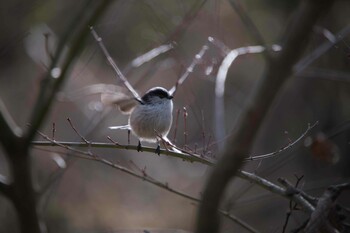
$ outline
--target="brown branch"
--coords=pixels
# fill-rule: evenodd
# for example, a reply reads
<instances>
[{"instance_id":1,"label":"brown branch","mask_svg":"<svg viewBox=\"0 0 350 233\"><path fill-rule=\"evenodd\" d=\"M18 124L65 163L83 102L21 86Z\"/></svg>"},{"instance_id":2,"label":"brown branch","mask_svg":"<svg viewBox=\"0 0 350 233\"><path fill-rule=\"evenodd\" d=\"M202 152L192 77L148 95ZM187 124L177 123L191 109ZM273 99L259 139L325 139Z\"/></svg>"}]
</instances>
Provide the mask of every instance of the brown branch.
<instances>
[{"instance_id":1,"label":"brown branch","mask_svg":"<svg viewBox=\"0 0 350 233\"><path fill-rule=\"evenodd\" d=\"M278 180L286 189L290 195L293 194L300 194L303 198L309 202L312 207L309 209L313 209L313 206L317 204L318 198L311 196L307 194L303 191L295 187L287 180L283 178L279 178Z\"/></svg>"},{"instance_id":2,"label":"brown branch","mask_svg":"<svg viewBox=\"0 0 350 233\"><path fill-rule=\"evenodd\" d=\"M285 233L291 216L293 212L293 210L295 210L297 206L297 205L295 202L294 205L292 200L290 200L289 203L289 210L287 212L285 221L282 229L282 233ZM295 186L294 184L295 189L296 187L297 189L300 182L303 178L305 176L297 177L296 175L297 180Z\"/></svg>"},{"instance_id":3,"label":"brown branch","mask_svg":"<svg viewBox=\"0 0 350 233\"><path fill-rule=\"evenodd\" d=\"M309 196L300 190L290 193L290 188L287 183L283 184L286 188L277 185L255 174L244 171L239 171L237 175L238 177L254 184L270 192L278 195L284 198L290 199L297 203L304 208L307 212L311 212L313 208L309 208L311 203L315 203L316 198ZM39 132L38 133L48 141L36 141L32 143L35 146L51 146L49 147L57 146L68 150L76 153L80 153L90 157L93 155L89 152L82 152L81 150L77 150L76 147L84 147L105 148L124 149L137 151L137 146L127 145L122 145L108 137L107 138L113 143L105 143L91 142L89 145L84 142L69 142L55 141L50 138L46 135ZM198 162L210 166L216 165L213 162L202 157L191 154L184 154L168 150L161 150L160 153L161 154L181 159L184 161L193 162ZM148 152L153 155L154 153L154 148L148 147L143 147L143 152ZM175 147L176 149L181 150L180 148ZM300 194L301 198L296 195Z\"/></svg>"},{"instance_id":4,"label":"brown branch","mask_svg":"<svg viewBox=\"0 0 350 233\"><path fill-rule=\"evenodd\" d=\"M318 201L315 211L313 212L307 225L304 232L309 233L314 233L325 232L330 233L343 232L341 220L337 215L336 209L336 201L342 191L349 190L350 188L350 183L345 183L347 184L343 184L329 187Z\"/></svg>"},{"instance_id":5,"label":"brown branch","mask_svg":"<svg viewBox=\"0 0 350 233\"><path fill-rule=\"evenodd\" d=\"M12 118L5 105L1 99L0 100L0 141L1 143L7 151L11 150L10 148L15 144L14 142L16 141L18 137L22 136L22 132L21 128L18 127Z\"/></svg>"},{"instance_id":6,"label":"brown branch","mask_svg":"<svg viewBox=\"0 0 350 233\"><path fill-rule=\"evenodd\" d=\"M249 156L249 157L244 159L244 161L248 162L251 161L259 160L273 157L279 154L284 151L289 149L295 145L307 136L310 131L317 125L318 125L318 121L312 125L308 125L308 127L305 132L301 135L295 140L291 142L287 145L281 148L280 149L270 153L259 155Z\"/></svg>"},{"instance_id":7,"label":"brown branch","mask_svg":"<svg viewBox=\"0 0 350 233\"><path fill-rule=\"evenodd\" d=\"M113 69L118 79L119 78L122 82L123 84L127 89L133 96L138 102L142 103L142 100L138 93L129 82L117 65L110 54L109 53L103 42L102 38L99 36L92 26L90 28L91 33L98 44L100 48L110 65Z\"/></svg>"},{"instance_id":8,"label":"brown branch","mask_svg":"<svg viewBox=\"0 0 350 233\"><path fill-rule=\"evenodd\" d=\"M241 178L251 182L271 192L281 196L288 199L292 200L296 203L303 207L303 211L310 213L315 209L311 203L300 193L302 192L290 192L290 189L281 187L265 179L260 177L255 174L244 171L238 171L237 176Z\"/></svg>"},{"instance_id":9,"label":"brown branch","mask_svg":"<svg viewBox=\"0 0 350 233\"><path fill-rule=\"evenodd\" d=\"M8 158L10 174L12 179L10 198L16 210L20 227L21 233L41 233L46 232L45 225L40 217L38 213L38 200L33 186L31 157L29 151L33 137L35 136L37 129L41 126L49 111L55 96L59 90L67 76L68 71L72 64L74 59L83 48L83 43L89 32L88 24L93 24L112 1L108 0L98 1L86 0L80 11L75 16L72 22L67 29L65 34L59 44L54 58L45 79L43 79L41 88L32 112L29 126L23 138L20 130L13 122L9 116L4 105L0 102L0 139L5 149ZM5 196L9 191L2 183L1 187L5 190ZM69 43L70 45L68 52L64 49Z\"/></svg>"},{"instance_id":10,"label":"brown branch","mask_svg":"<svg viewBox=\"0 0 350 233\"><path fill-rule=\"evenodd\" d=\"M295 74L299 74L305 70L308 67L316 60L324 54L329 50L335 45L341 41L342 41L344 37L348 36L350 33L350 25L347 25L347 26L340 30L334 37L335 39L331 41L328 40L318 47L313 51L303 58L293 67L293 72L294 70Z\"/></svg>"},{"instance_id":11,"label":"brown branch","mask_svg":"<svg viewBox=\"0 0 350 233\"><path fill-rule=\"evenodd\" d=\"M245 11L239 2L240 1L234 0L229 0L230 5L231 5L239 16L253 38L257 44L259 44L265 47L266 45L265 41L262 36L258 29L251 18L249 16ZM267 60L270 58L270 55L268 51L269 50L265 50L264 52L263 50L263 54Z\"/></svg>"},{"instance_id":12,"label":"brown branch","mask_svg":"<svg viewBox=\"0 0 350 233\"><path fill-rule=\"evenodd\" d=\"M107 139L113 143L95 142L91 142L87 140L79 133L70 120L68 120L72 128L77 134L84 142L77 142L57 141L60 145L70 147L74 147L109 148L120 149L133 150L137 151L138 147L129 144L125 145L118 143L108 136L107 135ZM215 164L216 161L206 158L200 155L195 152L187 151L181 148L174 145L170 145L181 152L165 150L161 149L159 154L167 155L172 157L176 157L190 162L197 162L211 166ZM314 127L318 125L318 121L313 124L308 126L308 127L298 138L291 142L287 145L275 151L265 154L249 156L243 160L246 162L261 160L277 156L283 152L290 149L307 136ZM38 146L54 146L56 145L46 141L33 141L31 145ZM154 153L154 148L148 147L143 147L144 152ZM210 136L209 138L207 148L211 147L210 143ZM42 135L46 140L50 140L50 138ZM186 130L183 131L187 134Z\"/></svg>"},{"instance_id":13,"label":"brown branch","mask_svg":"<svg viewBox=\"0 0 350 233\"><path fill-rule=\"evenodd\" d=\"M113 140L112 143L97 142L92 142L89 144L84 143L86 142L72 142L58 141L54 141L58 144L54 144L49 141L33 141L32 144L34 146L59 146L63 147L67 149L74 149L74 147L89 147L89 146L93 148L109 148L129 150L137 151L137 146L135 145L124 145L117 143ZM178 158L186 161L193 162L199 162L203 164L209 165L213 165L214 163L199 156L194 156L189 153L180 153L173 151L168 151L164 149L161 149L160 152L161 155L165 155ZM147 152L153 154L155 149L153 147L149 147L143 146L142 148L143 152ZM49 139L43 136L45 139L49 140ZM177 148L175 149L179 149L181 148ZM181 151L183 151L182 148ZM110 140L112 139L107 139Z\"/></svg>"},{"instance_id":14,"label":"brown branch","mask_svg":"<svg viewBox=\"0 0 350 233\"><path fill-rule=\"evenodd\" d=\"M137 173L132 170L118 164L110 162L109 160L103 158L96 154L93 154L89 151L84 151L73 148L62 144L50 138L46 135L40 132L38 132L41 136L48 140L52 144L61 147L73 152L71 155L81 159L91 160L96 161L109 166L137 178L159 187L179 196L183 197L187 199L195 202L200 203L200 199L187 194L172 188L166 183L161 182L154 178L148 175L147 174L144 169L138 168L138 166L134 164L136 166L141 174ZM219 209L219 212L224 216L235 222L244 228L253 233L259 232L242 220L231 214L225 211ZM118 146L120 145L109 138L114 144L114 145ZM154 152L154 149L151 150ZM86 143L83 145L87 145Z\"/></svg>"},{"instance_id":15,"label":"brown branch","mask_svg":"<svg viewBox=\"0 0 350 233\"><path fill-rule=\"evenodd\" d=\"M50 109L54 99L57 93L68 76L67 73L72 64L74 59L80 52L84 46L84 43L90 31L88 26L93 25L102 14L109 4L114 1L110 0L97 1L87 0L85 6L81 8L81 11L77 13L71 24L62 38L59 44L54 58L50 66L48 73L42 83L37 101L33 109L30 121L30 126L26 134L26 140L28 146L46 117ZM65 57L64 48L68 43L69 41L70 43L69 51ZM63 62L61 64L62 58Z\"/></svg>"},{"instance_id":16,"label":"brown branch","mask_svg":"<svg viewBox=\"0 0 350 233\"><path fill-rule=\"evenodd\" d=\"M13 197L13 193L12 186L8 181L6 177L2 175L0 175L0 191L3 195L11 200Z\"/></svg>"},{"instance_id":17,"label":"brown branch","mask_svg":"<svg viewBox=\"0 0 350 233\"><path fill-rule=\"evenodd\" d=\"M226 188L231 178L237 175L239 169L242 165L245 156L249 153L255 137L277 93L291 73L293 65L297 60L305 48L313 27L319 18L331 5L333 1L329 0L318 1L314 0L309 0L301 3L293 23L288 29L286 40L280 53L270 60L264 76L260 81L254 94L251 100L242 114L236 126L237 126L227 145L227 146L217 165L212 172L207 182L203 195L203 200L199 210L196 231L198 233L214 233L218 232L220 221L217 210Z\"/></svg>"}]
</instances>

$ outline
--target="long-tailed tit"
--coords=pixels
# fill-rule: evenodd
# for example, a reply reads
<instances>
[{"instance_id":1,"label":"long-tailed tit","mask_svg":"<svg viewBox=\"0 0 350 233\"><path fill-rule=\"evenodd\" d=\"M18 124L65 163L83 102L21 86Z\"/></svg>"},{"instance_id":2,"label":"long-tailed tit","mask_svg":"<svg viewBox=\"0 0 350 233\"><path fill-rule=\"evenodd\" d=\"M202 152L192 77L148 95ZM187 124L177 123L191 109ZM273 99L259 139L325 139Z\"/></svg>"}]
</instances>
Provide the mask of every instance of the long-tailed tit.
<instances>
[{"instance_id":1,"label":"long-tailed tit","mask_svg":"<svg viewBox=\"0 0 350 233\"><path fill-rule=\"evenodd\" d=\"M183 75L179 78L174 86L168 91L161 87L154 87L147 91L141 98L128 81L116 64L110 55L103 43L101 39L91 25L91 32L111 66L114 70L119 79L120 79L133 97L129 97L121 92L118 92L108 95L103 94L101 98L102 102L116 104L123 113L130 114L129 119L129 124L125 126L114 126L108 128L115 129L127 129L131 130L133 134L139 138L138 152L141 148L141 144L140 141L157 142L160 140L165 140L171 144L167 137L172 124L172 117L173 105L172 98L176 91L178 86L184 82L202 58L204 54L208 49L208 45L203 45L201 49ZM167 51L173 46L165 46L165 48L159 47L157 52L153 51L147 55L148 59L141 59L145 61L148 60L155 56L154 54L159 54ZM159 143L155 153L160 153L160 148ZM174 147L172 149L178 151Z\"/></svg>"},{"instance_id":2,"label":"long-tailed tit","mask_svg":"<svg viewBox=\"0 0 350 233\"><path fill-rule=\"evenodd\" d=\"M106 94L102 94L102 102L107 103L116 104L121 111L125 114L129 114L128 125L122 126L113 126L108 128L113 129L129 129L139 140L138 150L141 150L141 141L152 142L158 142L156 153L160 153L159 140L168 140L167 136L170 130L172 123L173 100L172 100L173 96L165 89L161 87L154 87L147 91L140 100L128 96L122 93Z\"/></svg>"}]
</instances>

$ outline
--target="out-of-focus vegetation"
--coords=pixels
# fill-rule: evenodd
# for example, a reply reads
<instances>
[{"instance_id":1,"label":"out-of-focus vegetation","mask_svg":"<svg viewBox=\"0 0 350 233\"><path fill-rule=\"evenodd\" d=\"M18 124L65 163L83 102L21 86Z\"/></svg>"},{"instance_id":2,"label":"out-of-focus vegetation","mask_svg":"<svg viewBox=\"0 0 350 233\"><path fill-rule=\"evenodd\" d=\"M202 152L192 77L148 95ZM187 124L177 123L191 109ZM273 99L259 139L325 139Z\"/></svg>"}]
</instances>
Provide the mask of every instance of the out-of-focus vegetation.
<instances>
[{"instance_id":1,"label":"out-of-focus vegetation","mask_svg":"<svg viewBox=\"0 0 350 233\"><path fill-rule=\"evenodd\" d=\"M340 41L299 73L285 85L269 114L255 143L252 154L262 154L275 151L299 137L306 129L309 123L320 122L306 141L275 157L265 160L246 163L244 169L274 182L280 177L285 177L295 183L297 176L305 176L299 185L307 192L318 197L329 185L349 181L350 145L350 37L345 34ZM228 1L170 0L121 0L114 3L94 28L98 31L111 55L140 94L155 86L172 87L210 36L220 40L230 49L257 44ZM52 173L58 169L51 157L59 153L67 161L68 167L55 182L43 207L42 214L50 233L63 232L116 232L123 229L179 229L193 231L198 205L111 168L92 161L74 159L64 149L32 147L35 184L40 186L46 183ZM67 26L85 1L72 1L12 0L0 2L0 97L19 126L25 129L43 79L51 60L49 54L54 51ZM225 137L216 138L215 111L215 82L217 71L223 56L213 45L186 82L180 87L174 100L174 118L178 108L181 112L178 118L176 144L181 147L185 144L192 149L205 147L204 156L215 158L231 131L237 118L263 72L265 63L262 55L246 55L238 58L230 68L226 84L224 117ZM127 118L115 109L108 110L101 104L99 95L92 95L82 91L84 87L96 84L120 84L91 35L82 53L76 60L44 126L40 130L48 135L52 136L52 122L56 125L55 140L81 141L66 119L70 118L82 134L89 140L107 142L107 135L122 144L127 144L127 132L110 131L107 126L127 124ZM186 162L175 158L131 151L93 148L93 153L135 170L142 168L149 175L167 183L172 187L199 198L210 169L204 165ZM289 202L241 179L237 179L231 184L222 208L229 208L231 212L263 232L281 232ZM241 1L242 6L255 23L267 45L280 44L299 1L251 1ZM350 25L350 2L337 0L329 14L315 27L311 42L303 56L308 56L325 42L340 37L337 33ZM0 232L19 232L15 211L9 200L0 196ZM130 68L130 61L153 48L169 42L175 42L174 49L137 68ZM295 213L289 223L290 230L298 226L306 219L302 213ZM244 231L241 227L226 219L221 232ZM0 152L0 175L9 176L8 164L4 155ZM183 106L187 109L187 142L184 138ZM344 194L340 201L345 206L350 206L350 199ZM174 141L174 126L168 137ZM131 144L137 144L137 138L131 137Z\"/></svg>"}]
</instances>

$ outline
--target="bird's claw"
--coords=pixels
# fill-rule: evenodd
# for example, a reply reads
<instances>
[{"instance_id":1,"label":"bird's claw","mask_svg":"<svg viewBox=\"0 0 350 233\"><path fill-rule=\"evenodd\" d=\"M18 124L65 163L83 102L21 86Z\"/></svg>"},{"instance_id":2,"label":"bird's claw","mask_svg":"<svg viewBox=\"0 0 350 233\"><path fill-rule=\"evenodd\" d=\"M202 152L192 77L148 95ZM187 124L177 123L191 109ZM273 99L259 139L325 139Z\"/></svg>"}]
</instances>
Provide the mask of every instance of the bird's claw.
<instances>
[{"instance_id":1,"label":"bird's claw","mask_svg":"<svg viewBox=\"0 0 350 233\"><path fill-rule=\"evenodd\" d=\"M156 149L155 152L156 154L160 155L161 150L160 149L160 145L158 144Z\"/></svg>"},{"instance_id":2,"label":"bird's claw","mask_svg":"<svg viewBox=\"0 0 350 233\"><path fill-rule=\"evenodd\" d=\"M140 141L138 142L137 151L140 152L141 151L142 153L142 146Z\"/></svg>"}]
</instances>

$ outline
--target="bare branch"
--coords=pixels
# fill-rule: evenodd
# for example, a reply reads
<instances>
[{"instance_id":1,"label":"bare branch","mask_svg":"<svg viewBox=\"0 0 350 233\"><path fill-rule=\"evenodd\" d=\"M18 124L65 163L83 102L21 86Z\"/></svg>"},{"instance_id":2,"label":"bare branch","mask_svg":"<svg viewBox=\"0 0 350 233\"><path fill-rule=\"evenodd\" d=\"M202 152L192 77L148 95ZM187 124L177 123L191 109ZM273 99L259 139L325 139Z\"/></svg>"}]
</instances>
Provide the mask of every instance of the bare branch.
<instances>
[{"instance_id":1,"label":"bare branch","mask_svg":"<svg viewBox=\"0 0 350 233\"><path fill-rule=\"evenodd\" d=\"M320 1L311 0L302 2L295 17L296 17L292 25L288 29L285 42L282 51L270 61L266 71L264 77L260 79L257 88L238 121L235 129L220 160L210 176L203 194L203 201L199 210L196 233L215 233L219 230L220 219L217 214L217 210L228 183L232 177L236 176L246 156L250 150L260 126L268 112L269 108L278 92L291 73L293 65L301 54L305 47L313 26L324 12L329 9L333 1L329 0Z\"/></svg>"},{"instance_id":2,"label":"bare branch","mask_svg":"<svg viewBox=\"0 0 350 233\"><path fill-rule=\"evenodd\" d=\"M285 179L283 178L279 178L278 180L282 185L286 187L286 194L289 195L293 195L297 201L294 201L297 203L304 207L304 208L310 212L313 212L315 209L315 207L307 200L302 195L297 188L296 188Z\"/></svg>"},{"instance_id":3,"label":"bare branch","mask_svg":"<svg viewBox=\"0 0 350 233\"><path fill-rule=\"evenodd\" d=\"M139 95L136 91L128 81L116 64L106 48L102 40L102 39L97 33L91 25L90 29L93 36L97 42L102 51L104 55L115 72L118 78L122 81L124 85L130 92L134 97L135 99L141 103L142 103L141 97Z\"/></svg>"},{"instance_id":4,"label":"bare branch","mask_svg":"<svg viewBox=\"0 0 350 233\"><path fill-rule=\"evenodd\" d=\"M293 206L293 203L291 199L289 202L289 210L287 212L285 222L283 226L282 233L285 233L291 216L294 209L295 210L297 206L297 205L295 202ZM297 178L296 185L295 183L294 187L297 188L300 182L303 178L305 176L300 176L302 177L295 177Z\"/></svg>"},{"instance_id":5,"label":"bare branch","mask_svg":"<svg viewBox=\"0 0 350 233\"><path fill-rule=\"evenodd\" d=\"M222 51L226 55L221 64L218 71L215 83L215 133L216 139L220 139L224 137L225 128L224 124L225 120L224 113L224 101L223 99L225 91L225 87L227 76L228 71L231 66L236 59L237 58L242 55L250 54L261 53L267 49L263 46L259 45L255 46L250 46L238 48L231 50L223 43L217 39L209 36L208 40L214 45ZM277 51L281 51L281 46L277 45L271 46L271 50Z\"/></svg>"},{"instance_id":6,"label":"bare branch","mask_svg":"<svg viewBox=\"0 0 350 233\"><path fill-rule=\"evenodd\" d=\"M81 147L108 148L121 149L137 151L137 146L135 145L128 145L130 144L125 145L119 144L114 141L111 143L95 142L91 142L89 145L84 142L71 142L59 141L55 141L56 143L49 142L52 140L45 135L40 133L42 137L49 141L34 141L32 143L33 146L59 146L69 150L74 150L74 147ZM188 153L180 153L172 151L168 151L161 148L160 153L162 155L167 155L169 156L178 158L186 161L193 162L198 162L209 165L212 165L213 163L199 156L193 156ZM143 146L142 148L143 152L148 152L152 154L154 154L154 148L152 147L147 147Z\"/></svg>"},{"instance_id":7,"label":"bare branch","mask_svg":"<svg viewBox=\"0 0 350 233\"><path fill-rule=\"evenodd\" d=\"M307 69L298 74L298 78L299 77L305 78L304 77L316 79L322 79L334 81L343 82L350 82L350 73L337 70L328 69L322 68L317 68L311 67Z\"/></svg>"},{"instance_id":8,"label":"bare branch","mask_svg":"<svg viewBox=\"0 0 350 233\"><path fill-rule=\"evenodd\" d=\"M83 141L84 141L89 147L90 143L83 135L81 135L73 124L70 118L67 118L67 120L69 123L71 127L75 132L82 140Z\"/></svg>"},{"instance_id":9,"label":"bare branch","mask_svg":"<svg viewBox=\"0 0 350 233\"><path fill-rule=\"evenodd\" d=\"M310 202L308 201L298 192L291 193L288 188L284 188L277 185L252 173L247 172L243 171L238 171L237 176L243 179L247 180L256 184L264 189L281 196L292 200L297 203L304 208L305 211L311 213L314 209L314 208Z\"/></svg>"},{"instance_id":10,"label":"bare branch","mask_svg":"<svg viewBox=\"0 0 350 233\"><path fill-rule=\"evenodd\" d=\"M136 68L153 59L161 54L166 52L174 48L174 44L173 43L169 43L169 44L162 45L151 50L132 60L131 64L130 65L131 68Z\"/></svg>"},{"instance_id":11,"label":"bare branch","mask_svg":"<svg viewBox=\"0 0 350 233\"><path fill-rule=\"evenodd\" d=\"M235 222L245 229L249 231L250 232L257 233L260 232L256 230L256 229L244 222L240 219L233 215L228 212L221 210L218 211L224 216Z\"/></svg>"},{"instance_id":12,"label":"bare branch","mask_svg":"<svg viewBox=\"0 0 350 233\"><path fill-rule=\"evenodd\" d=\"M259 44L265 47L267 45L266 44L261 34L258 29L255 25L253 21L245 11L241 5L238 0L229 0L229 2L239 16L251 35L257 44ZM268 60L270 57L268 51L264 50L267 52L263 52L263 54Z\"/></svg>"},{"instance_id":13,"label":"bare branch","mask_svg":"<svg viewBox=\"0 0 350 233\"><path fill-rule=\"evenodd\" d=\"M178 79L176 83L169 91L169 92L171 95L175 95L176 92L179 85L181 85L188 77L193 71L196 65L198 65L205 53L209 48L207 45L203 45L201 49L195 56L192 62L183 75Z\"/></svg>"},{"instance_id":14,"label":"bare branch","mask_svg":"<svg viewBox=\"0 0 350 233\"><path fill-rule=\"evenodd\" d=\"M41 141L36 141L32 143L35 146L58 146L66 149L70 151L83 154L87 156L94 157L90 152L83 152L75 148L78 147L84 147L107 148L124 149L137 151L137 146L127 145L122 145L115 141L109 137L106 137L113 143L108 143L90 142L90 144L83 142L69 142L55 141L50 138L46 135L39 132L38 133L47 140L49 141L45 142ZM304 200L294 196L289 193L290 188L286 182L284 183L285 189L273 183L254 174L244 171L239 171L237 176L241 178L257 185L264 189L281 196L285 198L289 198L298 203L302 206L306 206L306 209L310 209L308 204L303 202ZM181 159L185 161L194 162L198 162L206 165L213 166L215 165L214 162L202 157L198 155L187 152L181 153L173 151L165 150L161 150L159 154L162 154ZM306 194L300 190L294 194L300 194L302 198L306 199L309 203L315 203L316 199ZM147 147L143 147L143 151L148 153L154 154L154 148ZM174 148L180 151L184 151L182 149L175 146ZM315 125L309 126L308 131L318 123L313 124Z\"/></svg>"},{"instance_id":15,"label":"bare branch","mask_svg":"<svg viewBox=\"0 0 350 233\"><path fill-rule=\"evenodd\" d=\"M242 55L250 54L261 53L266 50L266 47L265 47L261 45L256 45L258 46L250 46L237 48L229 51L223 60L220 66L217 76L215 84L215 91L216 97L222 98L224 94L225 90L225 84L227 76L228 70L232 64L236 59L238 57ZM210 37L209 40L213 44L218 46L222 44L222 42L218 43L217 39ZM279 51L281 50L281 46L277 45L274 45L270 48L274 51Z\"/></svg>"},{"instance_id":16,"label":"bare branch","mask_svg":"<svg viewBox=\"0 0 350 233\"><path fill-rule=\"evenodd\" d=\"M11 184L8 181L6 177L0 174L0 191L3 195L11 200L13 199L11 198L14 198Z\"/></svg>"},{"instance_id":17,"label":"bare branch","mask_svg":"<svg viewBox=\"0 0 350 233\"><path fill-rule=\"evenodd\" d=\"M249 158L244 159L244 161L251 161L264 159L273 157L288 149L289 149L306 137L309 132L317 125L318 125L318 121L312 125L308 125L308 127L305 132L294 141L276 151L269 153L261 155L257 155L248 157Z\"/></svg>"},{"instance_id":18,"label":"bare branch","mask_svg":"<svg viewBox=\"0 0 350 233\"><path fill-rule=\"evenodd\" d=\"M324 193L318 202L315 210L312 214L308 223L304 231L308 233L329 232L343 232L341 228L341 222L340 218L337 218L337 214L335 210L336 206L336 201L342 191L349 190L350 188L350 183L345 183L347 184L342 184L334 186L329 187Z\"/></svg>"},{"instance_id":19,"label":"bare branch","mask_svg":"<svg viewBox=\"0 0 350 233\"><path fill-rule=\"evenodd\" d=\"M62 38L57 48L57 50L48 72L45 78L42 82L39 95L34 108L33 109L29 128L26 134L26 141L29 146L36 133L36 131L40 126L45 118L53 102L54 98L64 82L66 80L68 71L72 64L74 59L82 49L88 33L89 33L88 25L93 25L102 14L109 4L114 1L110 0L97 1L87 0L85 7L81 7L81 11L77 13L75 19L73 19L71 24ZM64 51L64 48L67 44L70 40L70 45L67 55Z\"/></svg>"},{"instance_id":20,"label":"bare branch","mask_svg":"<svg viewBox=\"0 0 350 233\"><path fill-rule=\"evenodd\" d=\"M125 167L115 163L113 163L95 154L91 154L91 152L82 151L71 147L66 146L50 138L46 135L40 132L38 132L41 136L48 140L52 144L66 149L70 151L76 153L71 155L81 159L91 160L99 162L109 166L123 172L140 179L161 188L166 190L172 193L190 200L199 203L201 200L195 197L189 195L180 191L174 189L170 187L168 183L163 183L150 176L145 173L145 171L141 171L141 169L137 169L142 172L140 174L135 172ZM243 221L229 213L221 210L218 211L224 216L239 224L250 232L257 233L258 231L253 228ZM114 145L119 146L119 145L116 141ZM112 142L114 140L110 139ZM45 191L46 189L42 190ZM154 148L153 151L154 153Z\"/></svg>"},{"instance_id":21,"label":"bare branch","mask_svg":"<svg viewBox=\"0 0 350 233\"><path fill-rule=\"evenodd\" d=\"M318 198L311 196L307 194L303 191L299 189L298 189L292 185L289 181L283 178L279 178L278 181L287 189L289 193L299 194L313 206L317 204Z\"/></svg>"},{"instance_id":22,"label":"bare branch","mask_svg":"<svg viewBox=\"0 0 350 233\"><path fill-rule=\"evenodd\" d=\"M20 127L18 127L12 118L5 105L1 99L0 100L0 140L2 144L3 144L5 149L9 149L8 148L15 145L15 139L22 136L22 131Z\"/></svg>"},{"instance_id":23,"label":"bare branch","mask_svg":"<svg viewBox=\"0 0 350 233\"><path fill-rule=\"evenodd\" d=\"M320 57L330 49L336 44L341 41L345 37L350 34L350 25L347 25L346 27L341 30L335 35L333 40L329 40L325 42L313 51L303 58L293 67L293 72L294 70L295 74L300 74L307 67L313 62Z\"/></svg>"}]
</instances>

